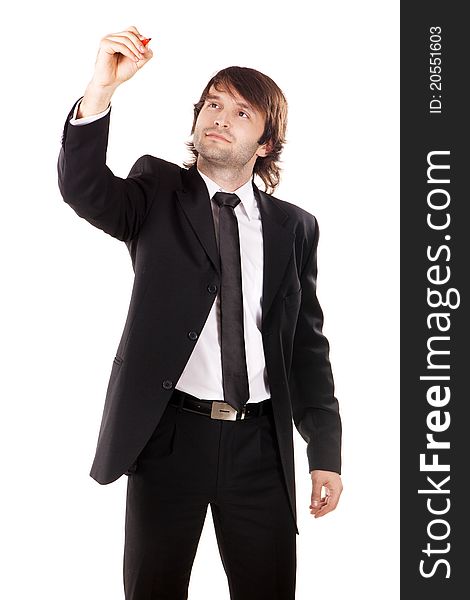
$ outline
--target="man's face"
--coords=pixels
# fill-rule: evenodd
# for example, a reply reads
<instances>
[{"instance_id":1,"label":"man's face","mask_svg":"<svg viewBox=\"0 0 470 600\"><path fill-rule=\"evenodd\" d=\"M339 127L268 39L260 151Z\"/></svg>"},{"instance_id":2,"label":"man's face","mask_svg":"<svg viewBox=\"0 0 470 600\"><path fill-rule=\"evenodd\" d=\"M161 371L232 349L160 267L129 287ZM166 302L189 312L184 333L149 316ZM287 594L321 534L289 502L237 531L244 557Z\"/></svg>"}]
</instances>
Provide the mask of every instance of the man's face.
<instances>
[{"instance_id":1,"label":"man's face","mask_svg":"<svg viewBox=\"0 0 470 600\"><path fill-rule=\"evenodd\" d=\"M226 167L241 170L247 168L252 170L258 156L266 156L269 149L267 144L259 145L258 141L264 132L265 121L264 116L259 110L251 106L236 92L218 91L212 85L196 121L193 138L193 145L204 160L220 167Z\"/></svg>"}]
</instances>

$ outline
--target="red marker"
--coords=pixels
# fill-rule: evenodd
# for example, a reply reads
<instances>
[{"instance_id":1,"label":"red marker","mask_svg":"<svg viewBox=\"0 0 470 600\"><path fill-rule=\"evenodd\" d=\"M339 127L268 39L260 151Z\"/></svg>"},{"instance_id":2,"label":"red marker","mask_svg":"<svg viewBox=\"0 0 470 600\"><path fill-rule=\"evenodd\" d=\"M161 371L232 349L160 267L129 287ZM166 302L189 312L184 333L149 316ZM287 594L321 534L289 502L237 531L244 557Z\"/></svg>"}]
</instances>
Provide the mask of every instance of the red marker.
<instances>
[{"instance_id":1,"label":"red marker","mask_svg":"<svg viewBox=\"0 0 470 600\"><path fill-rule=\"evenodd\" d=\"M145 46L147 45L152 38L146 38L142 40L141 39L141 43Z\"/></svg>"}]
</instances>

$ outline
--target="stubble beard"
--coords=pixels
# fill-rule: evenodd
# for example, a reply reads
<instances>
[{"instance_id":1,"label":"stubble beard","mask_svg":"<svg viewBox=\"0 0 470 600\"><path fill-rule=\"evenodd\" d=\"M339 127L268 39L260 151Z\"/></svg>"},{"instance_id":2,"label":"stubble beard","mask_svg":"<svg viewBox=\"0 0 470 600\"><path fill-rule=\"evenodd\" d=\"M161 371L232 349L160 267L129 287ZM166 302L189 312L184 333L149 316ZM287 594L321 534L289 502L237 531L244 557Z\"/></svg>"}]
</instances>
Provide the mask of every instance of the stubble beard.
<instances>
[{"instance_id":1,"label":"stubble beard","mask_svg":"<svg viewBox=\"0 0 470 600\"><path fill-rule=\"evenodd\" d=\"M193 146L204 160L211 164L239 171L243 170L244 168L252 158L258 148L258 144L253 144L235 145L233 142L229 143L223 142L217 143L206 138L205 132L199 132L195 131L193 137Z\"/></svg>"}]
</instances>

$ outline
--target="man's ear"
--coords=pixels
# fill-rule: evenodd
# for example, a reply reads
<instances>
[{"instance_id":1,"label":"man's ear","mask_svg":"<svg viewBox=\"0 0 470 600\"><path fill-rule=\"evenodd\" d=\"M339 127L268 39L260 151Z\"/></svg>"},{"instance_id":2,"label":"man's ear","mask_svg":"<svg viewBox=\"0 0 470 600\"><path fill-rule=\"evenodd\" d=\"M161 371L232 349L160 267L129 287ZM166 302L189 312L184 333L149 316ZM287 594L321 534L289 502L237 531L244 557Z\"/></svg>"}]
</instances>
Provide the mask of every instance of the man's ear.
<instances>
[{"instance_id":1,"label":"man's ear","mask_svg":"<svg viewBox=\"0 0 470 600\"><path fill-rule=\"evenodd\" d=\"M257 151L257 155L261 157L264 157L270 154L273 148L273 144L271 140L268 140L267 142L259 147Z\"/></svg>"}]
</instances>

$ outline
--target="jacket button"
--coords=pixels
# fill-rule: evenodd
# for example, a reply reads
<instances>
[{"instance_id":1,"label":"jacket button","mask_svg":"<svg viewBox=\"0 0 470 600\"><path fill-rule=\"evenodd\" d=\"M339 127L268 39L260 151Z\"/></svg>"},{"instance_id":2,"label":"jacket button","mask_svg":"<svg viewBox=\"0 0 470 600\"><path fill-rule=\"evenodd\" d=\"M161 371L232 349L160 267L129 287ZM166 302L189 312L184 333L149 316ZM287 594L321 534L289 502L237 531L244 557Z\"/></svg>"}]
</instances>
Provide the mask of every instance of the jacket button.
<instances>
[{"instance_id":1,"label":"jacket button","mask_svg":"<svg viewBox=\"0 0 470 600\"><path fill-rule=\"evenodd\" d=\"M188 333L188 337L192 340L197 340L198 336L197 332L193 331L191 331Z\"/></svg>"},{"instance_id":2,"label":"jacket button","mask_svg":"<svg viewBox=\"0 0 470 600\"><path fill-rule=\"evenodd\" d=\"M173 382L170 380L164 380L162 384L163 388L166 389L171 389L173 386Z\"/></svg>"},{"instance_id":3,"label":"jacket button","mask_svg":"<svg viewBox=\"0 0 470 600\"><path fill-rule=\"evenodd\" d=\"M217 285L213 284L209 284L207 287L207 290L211 293L216 293L218 288L217 289Z\"/></svg>"}]
</instances>

